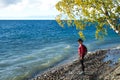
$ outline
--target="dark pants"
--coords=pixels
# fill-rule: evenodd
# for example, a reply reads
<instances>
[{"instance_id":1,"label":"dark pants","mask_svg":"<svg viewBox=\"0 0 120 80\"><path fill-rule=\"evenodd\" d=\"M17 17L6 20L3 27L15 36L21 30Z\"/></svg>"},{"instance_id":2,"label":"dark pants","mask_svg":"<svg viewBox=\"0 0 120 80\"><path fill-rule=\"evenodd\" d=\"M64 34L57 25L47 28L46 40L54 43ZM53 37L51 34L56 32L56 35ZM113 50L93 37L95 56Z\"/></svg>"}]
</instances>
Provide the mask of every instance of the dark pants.
<instances>
[{"instance_id":1,"label":"dark pants","mask_svg":"<svg viewBox=\"0 0 120 80\"><path fill-rule=\"evenodd\" d=\"M84 58L80 60L81 66L82 67L82 71L84 71L85 66L84 65Z\"/></svg>"}]
</instances>

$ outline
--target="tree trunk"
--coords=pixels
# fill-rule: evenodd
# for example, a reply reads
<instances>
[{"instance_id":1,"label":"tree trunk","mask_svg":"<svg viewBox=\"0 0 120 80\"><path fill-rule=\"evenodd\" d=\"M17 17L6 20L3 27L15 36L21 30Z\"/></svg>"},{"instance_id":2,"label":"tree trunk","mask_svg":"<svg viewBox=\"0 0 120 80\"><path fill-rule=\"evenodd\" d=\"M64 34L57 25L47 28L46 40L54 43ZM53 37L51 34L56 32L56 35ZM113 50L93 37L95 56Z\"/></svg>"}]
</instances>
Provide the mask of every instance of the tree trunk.
<instances>
[{"instance_id":1,"label":"tree trunk","mask_svg":"<svg viewBox=\"0 0 120 80\"><path fill-rule=\"evenodd\" d=\"M111 21L107 19L107 21L111 27L116 33L120 34L120 31L115 27L117 26L115 26L110 22Z\"/></svg>"},{"instance_id":2,"label":"tree trunk","mask_svg":"<svg viewBox=\"0 0 120 80\"><path fill-rule=\"evenodd\" d=\"M113 25L109 19L107 19L107 21L111 28L118 34L120 34L120 32L118 28L114 25ZM104 15L108 16L109 18L110 16L108 13L108 12L104 7L105 4L103 2L103 6L101 6L101 10L103 11Z\"/></svg>"}]
</instances>

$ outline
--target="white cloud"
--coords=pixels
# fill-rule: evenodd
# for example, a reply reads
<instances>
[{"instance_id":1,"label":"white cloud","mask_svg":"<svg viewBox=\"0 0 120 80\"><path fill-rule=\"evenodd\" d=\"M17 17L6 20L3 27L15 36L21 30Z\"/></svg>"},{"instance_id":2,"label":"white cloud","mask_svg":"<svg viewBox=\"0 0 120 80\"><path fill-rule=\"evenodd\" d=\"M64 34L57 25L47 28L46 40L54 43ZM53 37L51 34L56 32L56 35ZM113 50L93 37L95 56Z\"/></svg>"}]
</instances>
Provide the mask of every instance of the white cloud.
<instances>
[{"instance_id":1,"label":"white cloud","mask_svg":"<svg viewBox=\"0 0 120 80\"><path fill-rule=\"evenodd\" d=\"M10 2L6 3L0 0L0 9L1 7L0 14L0 18L3 19L10 19L8 18L15 19L21 19L26 18L31 19L29 18L36 19L42 19L46 18L44 19L50 19L48 18L52 19L56 18L55 17L58 13L56 9L55 8L55 4L59 1L57 0L15 0L15 2ZM4 4L9 4L3 7L2 5L6 5ZM7 1L9 0L5 0ZM10 0L12 1L14 0Z\"/></svg>"},{"instance_id":2,"label":"white cloud","mask_svg":"<svg viewBox=\"0 0 120 80\"><path fill-rule=\"evenodd\" d=\"M10 5L16 4L22 1L23 0L0 0L0 9L2 7L6 7Z\"/></svg>"}]
</instances>

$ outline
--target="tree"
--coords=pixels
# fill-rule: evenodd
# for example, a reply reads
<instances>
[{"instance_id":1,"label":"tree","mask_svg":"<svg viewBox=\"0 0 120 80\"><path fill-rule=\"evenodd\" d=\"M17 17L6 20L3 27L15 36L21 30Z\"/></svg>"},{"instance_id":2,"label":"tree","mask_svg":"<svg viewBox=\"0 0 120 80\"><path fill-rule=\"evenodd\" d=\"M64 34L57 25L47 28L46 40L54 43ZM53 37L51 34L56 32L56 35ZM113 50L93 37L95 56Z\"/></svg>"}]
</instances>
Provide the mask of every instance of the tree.
<instances>
[{"instance_id":1,"label":"tree","mask_svg":"<svg viewBox=\"0 0 120 80\"><path fill-rule=\"evenodd\" d=\"M120 32L120 0L60 0L56 5L56 9L61 13L56 17L56 21L63 27L66 22L69 25L67 26L71 26L75 25L77 29L81 30L80 31L79 33L82 38L84 38L83 30L84 30L87 24L85 23L89 22L93 23L97 23L96 30L96 38L100 38L107 34L107 31L105 27L104 26L104 25L108 25L111 28L117 33L119 34Z\"/></svg>"}]
</instances>

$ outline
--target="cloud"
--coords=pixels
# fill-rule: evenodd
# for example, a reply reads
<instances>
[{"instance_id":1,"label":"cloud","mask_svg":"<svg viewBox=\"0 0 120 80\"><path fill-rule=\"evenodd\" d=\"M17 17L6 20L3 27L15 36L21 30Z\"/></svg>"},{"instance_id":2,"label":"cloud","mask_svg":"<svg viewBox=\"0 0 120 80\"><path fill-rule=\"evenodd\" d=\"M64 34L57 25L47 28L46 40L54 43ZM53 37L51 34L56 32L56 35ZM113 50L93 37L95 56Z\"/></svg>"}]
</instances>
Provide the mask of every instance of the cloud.
<instances>
[{"instance_id":1,"label":"cloud","mask_svg":"<svg viewBox=\"0 0 120 80\"><path fill-rule=\"evenodd\" d=\"M16 4L22 1L23 0L1 0L0 2L0 6L3 7L5 7L11 5Z\"/></svg>"},{"instance_id":2,"label":"cloud","mask_svg":"<svg viewBox=\"0 0 120 80\"><path fill-rule=\"evenodd\" d=\"M3 0L3 1L6 5L15 4L19 2L21 2L21 0Z\"/></svg>"},{"instance_id":3,"label":"cloud","mask_svg":"<svg viewBox=\"0 0 120 80\"><path fill-rule=\"evenodd\" d=\"M1 0L0 1L0 7L1 7L0 14L1 17L0 18L3 18L1 19L6 18L4 19L9 18L16 18L14 19L19 18L31 18L31 16L33 20L35 18L39 19L38 18L40 19L43 18L41 19L46 18L44 19L50 18L54 19L55 17L58 13L58 12L55 8L55 4L56 4L58 0L2 0L2 3ZM4 3L4 8L3 6ZM2 8L1 6L2 5Z\"/></svg>"}]
</instances>

